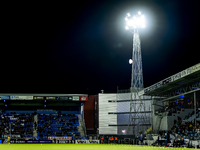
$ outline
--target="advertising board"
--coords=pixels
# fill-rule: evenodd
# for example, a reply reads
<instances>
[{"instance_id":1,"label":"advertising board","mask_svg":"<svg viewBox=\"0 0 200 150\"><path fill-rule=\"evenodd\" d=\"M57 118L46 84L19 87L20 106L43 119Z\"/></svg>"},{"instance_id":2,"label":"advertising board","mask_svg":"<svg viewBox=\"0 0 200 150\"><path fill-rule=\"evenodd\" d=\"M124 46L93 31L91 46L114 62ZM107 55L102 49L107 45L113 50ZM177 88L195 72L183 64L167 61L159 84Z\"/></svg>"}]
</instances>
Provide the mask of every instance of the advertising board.
<instances>
[{"instance_id":1,"label":"advertising board","mask_svg":"<svg viewBox=\"0 0 200 150\"><path fill-rule=\"evenodd\" d=\"M56 143L61 144L74 144L74 140L56 140Z\"/></svg>"},{"instance_id":2,"label":"advertising board","mask_svg":"<svg viewBox=\"0 0 200 150\"><path fill-rule=\"evenodd\" d=\"M60 99L58 100L72 100L72 96L62 96L58 98Z\"/></svg>"},{"instance_id":3,"label":"advertising board","mask_svg":"<svg viewBox=\"0 0 200 150\"><path fill-rule=\"evenodd\" d=\"M78 144L99 144L99 140L75 140L75 143Z\"/></svg>"},{"instance_id":4,"label":"advertising board","mask_svg":"<svg viewBox=\"0 0 200 150\"><path fill-rule=\"evenodd\" d=\"M61 140L72 140L72 137L48 137L48 140L54 140L52 139Z\"/></svg>"},{"instance_id":5,"label":"advertising board","mask_svg":"<svg viewBox=\"0 0 200 150\"><path fill-rule=\"evenodd\" d=\"M34 144L37 143L35 144L39 143L43 143L41 144L48 143L52 143L52 141L50 140L27 140L26 143L30 143Z\"/></svg>"},{"instance_id":6,"label":"advertising board","mask_svg":"<svg viewBox=\"0 0 200 150\"><path fill-rule=\"evenodd\" d=\"M10 100L33 100L33 96L10 96Z\"/></svg>"},{"instance_id":7,"label":"advertising board","mask_svg":"<svg viewBox=\"0 0 200 150\"><path fill-rule=\"evenodd\" d=\"M10 96L1 96L1 100L9 100L10 98Z\"/></svg>"},{"instance_id":8,"label":"advertising board","mask_svg":"<svg viewBox=\"0 0 200 150\"><path fill-rule=\"evenodd\" d=\"M73 96L73 101L79 101L79 96Z\"/></svg>"},{"instance_id":9,"label":"advertising board","mask_svg":"<svg viewBox=\"0 0 200 150\"><path fill-rule=\"evenodd\" d=\"M34 96L34 99L44 99L44 97L42 97Z\"/></svg>"},{"instance_id":10,"label":"advertising board","mask_svg":"<svg viewBox=\"0 0 200 150\"><path fill-rule=\"evenodd\" d=\"M47 100L55 100L57 98L55 97L46 97Z\"/></svg>"},{"instance_id":11,"label":"advertising board","mask_svg":"<svg viewBox=\"0 0 200 150\"><path fill-rule=\"evenodd\" d=\"M81 101L88 101L88 97L86 96L80 96L79 99Z\"/></svg>"}]
</instances>

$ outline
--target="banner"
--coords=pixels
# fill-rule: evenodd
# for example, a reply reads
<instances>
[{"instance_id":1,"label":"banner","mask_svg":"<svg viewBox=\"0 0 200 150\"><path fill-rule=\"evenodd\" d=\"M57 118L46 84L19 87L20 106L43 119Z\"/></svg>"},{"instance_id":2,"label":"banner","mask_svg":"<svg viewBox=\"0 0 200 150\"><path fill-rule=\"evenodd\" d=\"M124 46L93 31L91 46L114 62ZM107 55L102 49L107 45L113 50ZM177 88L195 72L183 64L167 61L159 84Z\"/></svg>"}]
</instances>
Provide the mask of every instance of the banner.
<instances>
[{"instance_id":1,"label":"banner","mask_svg":"<svg viewBox=\"0 0 200 150\"><path fill-rule=\"evenodd\" d=\"M63 97L59 97L59 100L72 100L72 96L61 96Z\"/></svg>"},{"instance_id":2,"label":"banner","mask_svg":"<svg viewBox=\"0 0 200 150\"><path fill-rule=\"evenodd\" d=\"M56 143L61 144L74 144L74 140L56 140ZM51 142L54 143L54 140Z\"/></svg>"},{"instance_id":3,"label":"banner","mask_svg":"<svg viewBox=\"0 0 200 150\"><path fill-rule=\"evenodd\" d=\"M48 140L54 140L52 139L61 140L72 140L72 137L48 137Z\"/></svg>"},{"instance_id":4,"label":"banner","mask_svg":"<svg viewBox=\"0 0 200 150\"><path fill-rule=\"evenodd\" d=\"M46 97L47 101L48 99L52 99L55 100L57 98L55 97Z\"/></svg>"},{"instance_id":5,"label":"banner","mask_svg":"<svg viewBox=\"0 0 200 150\"><path fill-rule=\"evenodd\" d=\"M21 140L11 139L10 141L11 145L13 143L19 144L26 143L26 141L25 140ZM3 139L2 142L3 144L7 144L8 143L8 139Z\"/></svg>"},{"instance_id":6,"label":"banner","mask_svg":"<svg viewBox=\"0 0 200 150\"><path fill-rule=\"evenodd\" d=\"M99 140L75 140L75 143L78 144L99 144Z\"/></svg>"},{"instance_id":7,"label":"banner","mask_svg":"<svg viewBox=\"0 0 200 150\"><path fill-rule=\"evenodd\" d=\"M21 138L21 136L19 135L11 135L11 137L12 138ZM10 135L4 135L4 138L8 138L6 137L10 136Z\"/></svg>"},{"instance_id":8,"label":"banner","mask_svg":"<svg viewBox=\"0 0 200 150\"><path fill-rule=\"evenodd\" d=\"M33 96L10 96L10 100L33 100Z\"/></svg>"},{"instance_id":9,"label":"banner","mask_svg":"<svg viewBox=\"0 0 200 150\"><path fill-rule=\"evenodd\" d=\"M80 101L88 101L88 97L86 96L80 96Z\"/></svg>"},{"instance_id":10,"label":"banner","mask_svg":"<svg viewBox=\"0 0 200 150\"><path fill-rule=\"evenodd\" d=\"M25 143L27 142L24 140L12 140L9 142L14 143L18 144L16 143L20 144Z\"/></svg>"},{"instance_id":11,"label":"banner","mask_svg":"<svg viewBox=\"0 0 200 150\"><path fill-rule=\"evenodd\" d=\"M73 96L73 101L79 101L79 96Z\"/></svg>"},{"instance_id":12,"label":"banner","mask_svg":"<svg viewBox=\"0 0 200 150\"><path fill-rule=\"evenodd\" d=\"M44 99L44 97L40 97L34 96L34 99Z\"/></svg>"},{"instance_id":13,"label":"banner","mask_svg":"<svg viewBox=\"0 0 200 150\"><path fill-rule=\"evenodd\" d=\"M52 143L52 141L50 140L27 140L26 143L34 143L32 144L37 143Z\"/></svg>"},{"instance_id":14,"label":"banner","mask_svg":"<svg viewBox=\"0 0 200 150\"><path fill-rule=\"evenodd\" d=\"M195 72L200 70L200 63L192 67L192 72Z\"/></svg>"},{"instance_id":15,"label":"banner","mask_svg":"<svg viewBox=\"0 0 200 150\"><path fill-rule=\"evenodd\" d=\"M10 96L1 96L1 100L9 100L10 98Z\"/></svg>"},{"instance_id":16,"label":"banner","mask_svg":"<svg viewBox=\"0 0 200 150\"><path fill-rule=\"evenodd\" d=\"M191 74L200 70L200 63L196 65L182 71L174 75L172 75L172 76L157 83L151 86L146 88L143 90L139 92L139 96L144 95L142 94L147 94L147 93L160 87L169 83L177 80L181 78Z\"/></svg>"}]
</instances>

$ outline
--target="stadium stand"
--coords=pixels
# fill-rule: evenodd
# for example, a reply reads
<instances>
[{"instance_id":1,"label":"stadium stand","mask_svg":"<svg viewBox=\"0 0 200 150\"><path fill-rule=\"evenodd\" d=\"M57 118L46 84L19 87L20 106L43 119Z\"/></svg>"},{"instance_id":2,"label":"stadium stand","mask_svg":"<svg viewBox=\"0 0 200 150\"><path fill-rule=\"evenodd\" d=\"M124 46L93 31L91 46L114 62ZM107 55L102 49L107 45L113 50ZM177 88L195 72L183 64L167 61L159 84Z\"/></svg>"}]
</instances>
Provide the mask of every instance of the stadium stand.
<instances>
[{"instance_id":1,"label":"stadium stand","mask_svg":"<svg viewBox=\"0 0 200 150\"><path fill-rule=\"evenodd\" d=\"M32 137L33 129L33 114L16 114L14 111L13 113L1 114L0 123L0 130L3 136L4 134L8 135L10 133L9 131L11 130L11 134L14 135L20 135L20 137L24 137L24 138L28 137Z\"/></svg>"},{"instance_id":2,"label":"stadium stand","mask_svg":"<svg viewBox=\"0 0 200 150\"><path fill-rule=\"evenodd\" d=\"M79 124L78 115L72 114L60 114L62 113L54 114L37 114L38 118L38 121L36 126L32 124L34 124L34 117L35 113L29 114L16 114L16 112L11 112L4 114L0 114L0 129L1 137L2 139L4 135L9 135L10 133L10 128L11 130L11 135L19 135L20 138L28 138L32 139L33 137L33 132L34 128L35 128L38 134L38 139L43 140L48 139L48 137L72 137L73 139L77 138L75 139L81 138L78 129Z\"/></svg>"},{"instance_id":3,"label":"stadium stand","mask_svg":"<svg viewBox=\"0 0 200 150\"><path fill-rule=\"evenodd\" d=\"M58 113L60 114L38 114L38 121L39 119L38 126L38 131L39 139L46 139L49 137L47 136L56 137L64 137L68 136L75 137L80 137L80 132L79 134L77 126L79 125L79 124L77 115L73 114L64 114Z\"/></svg>"}]
</instances>

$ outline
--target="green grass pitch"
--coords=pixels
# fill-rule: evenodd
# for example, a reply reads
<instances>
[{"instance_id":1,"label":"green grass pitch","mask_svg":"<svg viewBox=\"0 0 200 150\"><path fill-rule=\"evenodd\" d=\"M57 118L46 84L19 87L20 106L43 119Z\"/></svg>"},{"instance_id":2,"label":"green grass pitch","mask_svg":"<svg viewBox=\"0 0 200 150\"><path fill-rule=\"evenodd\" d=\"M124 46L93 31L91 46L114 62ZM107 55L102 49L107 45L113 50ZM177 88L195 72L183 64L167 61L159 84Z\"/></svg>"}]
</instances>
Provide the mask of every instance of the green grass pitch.
<instances>
[{"instance_id":1,"label":"green grass pitch","mask_svg":"<svg viewBox=\"0 0 200 150\"><path fill-rule=\"evenodd\" d=\"M0 144L0 150L159 150L163 149L178 150L185 150L188 148L166 148L162 147L144 146L132 145L128 145L118 144L120 145L114 144L116 145L112 144L41 144L13 144L9 145L5 144Z\"/></svg>"}]
</instances>

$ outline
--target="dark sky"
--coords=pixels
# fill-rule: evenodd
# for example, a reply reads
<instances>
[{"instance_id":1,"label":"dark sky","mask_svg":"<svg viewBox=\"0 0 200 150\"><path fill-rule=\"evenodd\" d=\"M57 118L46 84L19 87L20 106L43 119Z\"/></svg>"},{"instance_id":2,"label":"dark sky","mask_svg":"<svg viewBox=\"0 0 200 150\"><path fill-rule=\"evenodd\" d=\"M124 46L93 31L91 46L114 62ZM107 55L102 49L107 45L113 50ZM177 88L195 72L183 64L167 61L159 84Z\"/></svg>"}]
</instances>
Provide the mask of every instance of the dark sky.
<instances>
[{"instance_id":1,"label":"dark sky","mask_svg":"<svg viewBox=\"0 0 200 150\"><path fill-rule=\"evenodd\" d=\"M131 82L131 66L128 62L132 54L132 34L125 29L125 17L127 13L136 14L139 10L144 14L147 20L146 28L141 30L140 33L142 52L144 87L147 87L163 79L198 63L199 63L200 27L200 0L139 0L125 1L127 0L99 1L67 1L64 3L33 3L29 2L25 3L8 3L4 5L4 11L1 19L2 29L1 51L0 55L1 67L1 72L0 93L6 92L11 93L74 93L97 94L103 89L107 93L116 92L117 86L121 89L129 89Z\"/></svg>"}]
</instances>

